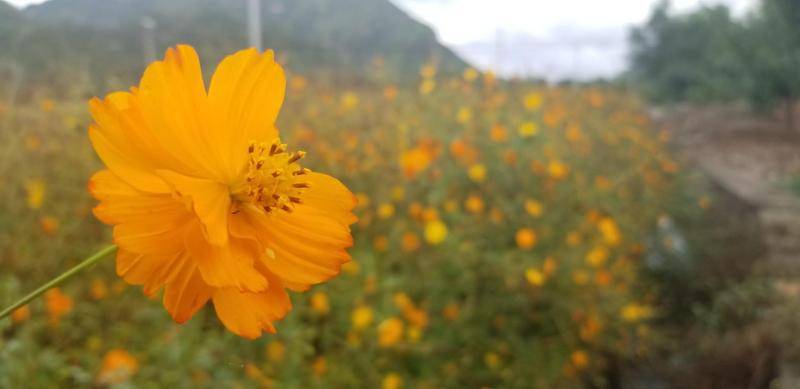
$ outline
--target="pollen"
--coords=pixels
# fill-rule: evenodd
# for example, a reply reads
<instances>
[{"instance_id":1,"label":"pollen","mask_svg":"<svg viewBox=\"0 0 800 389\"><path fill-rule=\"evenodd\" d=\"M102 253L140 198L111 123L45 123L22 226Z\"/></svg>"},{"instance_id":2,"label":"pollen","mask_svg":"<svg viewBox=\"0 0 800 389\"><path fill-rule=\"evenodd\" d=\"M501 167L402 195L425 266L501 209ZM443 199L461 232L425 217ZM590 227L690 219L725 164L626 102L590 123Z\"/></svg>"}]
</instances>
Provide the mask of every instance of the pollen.
<instances>
[{"instance_id":1,"label":"pollen","mask_svg":"<svg viewBox=\"0 0 800 389\"><path fill-rule=\"evenodd\" d=\"M301 204L303 192L311 186L309 182L304 181L304 176L310 171L297 163L306 155L304 151L289 152L286 145L276 138L272 143L261 143L251 142L248 148L248 163L246 176L247 188L247 199L268 213L280 210L291 213L296 204Z\"/></svg>"}]
</instances>

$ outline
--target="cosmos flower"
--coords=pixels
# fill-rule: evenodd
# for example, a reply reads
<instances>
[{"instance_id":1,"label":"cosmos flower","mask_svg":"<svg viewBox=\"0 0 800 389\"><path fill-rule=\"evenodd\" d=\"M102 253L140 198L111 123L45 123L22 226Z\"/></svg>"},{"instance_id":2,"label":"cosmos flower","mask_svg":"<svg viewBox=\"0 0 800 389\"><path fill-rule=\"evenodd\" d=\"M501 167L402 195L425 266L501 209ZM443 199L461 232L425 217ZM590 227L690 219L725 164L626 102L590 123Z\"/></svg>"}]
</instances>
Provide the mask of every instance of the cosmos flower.
<instances>
[{"instance_id":1,"label":"cosmos flower","mask_svg":"<svg viewBox=\"0 0 800 389\"><path fill-rule=\"evenodd\" d=\"M197 54L191 46L180 45L167 50L164 60L149 64L137 88L90 100L90 109L94 122L89 129L90 141L107 168L92 176L88 189L100 203L93 212L101 221L114 226L114 241L118 246L117 273L131 284L143 285L145 295L152 296L163 288L163 304L175 321L183 324L211 299L219 319L231 331L246 338L258 338L263 331L274 332L273 322L284 317L292 307L286 289L300 291L338 275L341 265L351 259L346 249L353 244L349 226L357 220L351 212L357 201L350 191L335 178L300 167L303 151L290 152L280 140L275 122L284 97L286 83L282 68L275 62L273 51L242 50L224 59L217 68L206 90Z\"/></svg>"}]
</instances>

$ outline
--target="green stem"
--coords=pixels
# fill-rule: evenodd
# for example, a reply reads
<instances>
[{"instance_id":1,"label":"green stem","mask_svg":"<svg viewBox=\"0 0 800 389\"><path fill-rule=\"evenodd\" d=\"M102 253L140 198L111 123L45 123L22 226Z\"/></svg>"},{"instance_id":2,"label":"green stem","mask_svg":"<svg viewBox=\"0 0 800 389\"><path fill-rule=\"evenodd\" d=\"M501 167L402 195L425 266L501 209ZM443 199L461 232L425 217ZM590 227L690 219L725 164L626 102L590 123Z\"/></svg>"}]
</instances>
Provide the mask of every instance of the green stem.
<instances>
[{"instance_id":1,"label":"green stem","mask_svg":"<svg viewBox=\"0 0 800 389\"><path fill-rule=\"evenodd\" d=\"M117 247L116 245L111 245L106 247L89 257L74 267L51 280L5 309L0 314L0 320L6 317L19 308L25 305L48 290L59 285L74 275L91 266L108 255L116 251Z\"/></svg>"}]
</instances>

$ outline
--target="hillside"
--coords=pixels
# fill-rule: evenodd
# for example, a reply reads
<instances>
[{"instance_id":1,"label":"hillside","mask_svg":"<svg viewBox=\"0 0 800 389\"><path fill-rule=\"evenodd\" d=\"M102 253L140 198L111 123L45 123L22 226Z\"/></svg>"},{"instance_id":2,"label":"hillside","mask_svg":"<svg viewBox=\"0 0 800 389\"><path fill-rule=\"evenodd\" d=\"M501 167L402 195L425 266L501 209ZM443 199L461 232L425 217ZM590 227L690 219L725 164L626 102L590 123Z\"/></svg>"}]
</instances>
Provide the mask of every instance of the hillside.
<instances>
[{"instance_id":1,"label":"hillside","mask_svg":"<svg viewBox=\"0 0 800 389\"><path fill-rule=\"evenodd\" d=\"M0 37L0 66L10 64L25 69L27 84L34 80L57 86L66 79L88 81L93 89L128 84L137 77L142 67L142 19L147 18L154 20L157 51L161 53L166 47L181 42L196 45L206 63L213 64L225 54L246 46L246 3L242 0L174 0L169 2L150 0L51 0L19 11L0 0L0 28L12 25L4 20L14 20L14 27ZM275 0L265 3L262 12L262 36L265 47L275 48L292 72L334 74L338 77L360 78L376 57L384 59L386 77L401 79L414 74L427 59L436 57L443 72L462 70L466 64L448 49L438 43L432 30L414 20L387 0Z\"/></svg>"}]
</instances>

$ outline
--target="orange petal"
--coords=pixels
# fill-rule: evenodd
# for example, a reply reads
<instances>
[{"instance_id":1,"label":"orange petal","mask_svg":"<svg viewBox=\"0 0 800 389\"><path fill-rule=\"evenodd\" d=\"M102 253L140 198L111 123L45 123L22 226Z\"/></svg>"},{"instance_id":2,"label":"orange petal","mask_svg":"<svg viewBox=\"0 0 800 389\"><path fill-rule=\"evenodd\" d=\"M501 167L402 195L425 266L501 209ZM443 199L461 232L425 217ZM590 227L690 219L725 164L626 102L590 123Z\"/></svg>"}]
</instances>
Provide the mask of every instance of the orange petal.
<instances>
[{"instance_id":1,"label":"orange petal","mask_svg":"<svg viewBox=\"0 0 800 389\"><path fill-rule=\"evenodd\" d=\"M176 279L184 265L188 260L185 255L181 253L170 256L161 256L136 254L125 250L120 250L117 255L116 268L117 274L130 284L143 286L143 290L146 295L151 297L166 284Z\"/></svg>"},{"instance_id":2,"label":"orange petal","mask_svg":"<svg viewBox=\"0 0 800 389\"><path fill-rule=\"evenodd\" d=\"M229 288L214 290L213 301L217 315L228 330L240 336L252 339L260 337L263 331L274 333L275 329L272 323L283 318L288 313L292 306L288 295L277 278L269 277L270 288L260 293L242 292Z\"/></svg>"},{"instance_id":3,"label":"orange petal","mask_svg":"<svg viewBox=\"0 0 800 389\"><path fill-rule=\"evenodd\" d=\"M202 223L204 233L209 242L214 245L226 245L228 240L228 219L231 203L228 187L216 181L185 176L181 174L166 170L158 170L157 173L167 182L171 185L178 196L191 199L194 211Z\"/></svg>"},{"instance_id":4,"label":"orange petal","mask_svg":"<svg viewBox=\"0 0 800 389\"><path fill-rule=\"evenodd\" d=\"M284 98L286 81L283 70L274 60L274 54L271 50L261 54L251 48L236 53L225 58L218 66L211 80L209 91L209 102L215 115L218 131L214 136L214 144L229 154L223 159L230 177L238 175L246 160L246 151L250 141L271 141L279 135L274 125Z\"/></svg>"},{"instance_id":5,"label":"orange petal","mask_svg":"<svg viewBox=\"0 0 800 389\"><path fill-rule=\"evenodd\" d=\"M166 284L163 300L164 306L177 323L183 323L189 320L209 299L213 293L213 289L204 282L196 265L192 260L187 260L182 262L181 267L176 271L176 275L170 282Z\"/></svg>"},{"instance_id":6,"label":"orange petal","mask_svg":"<svg viewBox=\"0 0 800 389\"><path fill-rule=\"evenodd\" d=\"M226 245L220 246L210 245L204 237L198 222L192 224L186 239L186 245L192 258L196 261L203 279L206 283L216 288L236 288L242 291L260 292L267 288L267 280L254 266L254 261L259 254L256 248L241 239L230 239Z\"/></svg>"},{"instance_id":7,"label":"orange petal","mask_svg":"<svg viewBox=\"0 0 800 389\"><path fill-rule=\"evenodd\" d=\"M312 186L303 194L302 198L305 205L315 210L329 215L336 220L346 225L350 225L358 220L351 212L357 203L356 197L337 179L325 174L312 172L307 175L307 180Z\"/></svg>"}]
</instances>

